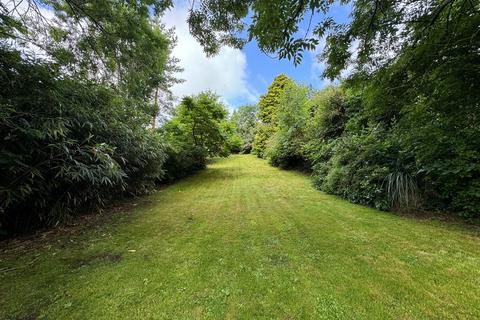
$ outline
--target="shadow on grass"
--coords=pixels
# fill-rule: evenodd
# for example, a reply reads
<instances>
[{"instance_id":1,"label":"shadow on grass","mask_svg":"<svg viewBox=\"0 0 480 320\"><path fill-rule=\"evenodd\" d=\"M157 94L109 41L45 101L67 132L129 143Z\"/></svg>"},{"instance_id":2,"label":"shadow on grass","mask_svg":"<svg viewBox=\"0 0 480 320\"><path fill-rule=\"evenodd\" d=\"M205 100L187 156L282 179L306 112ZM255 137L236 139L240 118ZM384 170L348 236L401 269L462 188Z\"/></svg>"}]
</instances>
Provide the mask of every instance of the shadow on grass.
<instances>
[{"instance_id":1,"label":"shadow on grass","mask_svg":"<svg viewBox=\"0 0 480 320\"><path fill-rule=\"evenodd\" d=\"M414 211L386 211L380 210L364 205L351 202L345 199L340 196L326 193L315 188L312 182L312 188L319 192L322 192L326 195L341 201L347 202L351 204L360 206L376 210L380 214L385 214L408 219L414 221L432 221L440 223L446 226L454 226L465 231L467 231L472 235L480 238L480 218L470 219L462 217L455 213L440 211L424 211L420 210ZM308 179L311 179L311 171L296 167L288 167L284 168L276 167L280 170L290 172Z\"/></svg>"},{"instance_id":2,"label":"shadow on grass","mask_svg":"<svg viewBox=\"0 0 480 320\"><path fill-rule=\"evenodd\" d=\"M79 268L91 266L103 264L108 265L112 265L117 264L122 261L123 257L122 253L118 253L107 251L103 252L92 254L82 257L78 257L69 259L65 259L66 264L68 265L70 269L79 269Z\"/></svg>"}]
</instances>

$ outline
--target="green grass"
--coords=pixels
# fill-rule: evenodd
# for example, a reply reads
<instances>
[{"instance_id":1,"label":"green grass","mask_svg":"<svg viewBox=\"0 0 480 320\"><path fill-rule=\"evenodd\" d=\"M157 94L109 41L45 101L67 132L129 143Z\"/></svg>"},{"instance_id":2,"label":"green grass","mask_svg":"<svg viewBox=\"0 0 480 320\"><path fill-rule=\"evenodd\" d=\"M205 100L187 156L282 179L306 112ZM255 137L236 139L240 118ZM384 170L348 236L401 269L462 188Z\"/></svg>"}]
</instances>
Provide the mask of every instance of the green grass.
<instances>
[{"instance_id":1,"label":"green grass","mask_svg":"<svg viewBox=\"0 0 480 320\"><path fill-rule=\"evenodd\" d=\"M299 173L279 170L252 156L235 156L215 162L205 171L142 199L128 213L114 215L117 223L107 223L79 234L52 236L36 249L19 249L0 253L0 318L27 319L259 319L363 319L480 318L480 241L478 229L468 229L457 224L407 218L352 204L312 189L309 178Z\"/></svg>"}]
</instances>

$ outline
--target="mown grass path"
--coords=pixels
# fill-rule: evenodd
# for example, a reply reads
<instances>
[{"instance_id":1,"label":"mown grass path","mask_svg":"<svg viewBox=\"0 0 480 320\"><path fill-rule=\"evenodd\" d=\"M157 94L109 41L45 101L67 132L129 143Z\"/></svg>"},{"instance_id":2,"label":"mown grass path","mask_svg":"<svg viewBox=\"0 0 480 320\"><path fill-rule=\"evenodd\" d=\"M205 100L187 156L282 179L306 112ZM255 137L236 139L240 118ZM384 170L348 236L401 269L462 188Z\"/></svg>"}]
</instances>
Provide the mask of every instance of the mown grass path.
<instances>
[{"instance_id":1,"label":"mown grass path","mask_svg":"<svg viewBox=\"0 0 480 320\"><path fill-rule=\"evenodd\" d=\"M234 156L217 161L204 171L145 198L116 224L106 224L70 238L59 236L34 250L0 252L0 318L51 319L365 319L480 318L480 242L478 230L435 221L422 221L398 216L351 204L336 197L326 195L313 189L308 178L298 173L278 170L253 156Z\"/></svg>"}]
</instances>

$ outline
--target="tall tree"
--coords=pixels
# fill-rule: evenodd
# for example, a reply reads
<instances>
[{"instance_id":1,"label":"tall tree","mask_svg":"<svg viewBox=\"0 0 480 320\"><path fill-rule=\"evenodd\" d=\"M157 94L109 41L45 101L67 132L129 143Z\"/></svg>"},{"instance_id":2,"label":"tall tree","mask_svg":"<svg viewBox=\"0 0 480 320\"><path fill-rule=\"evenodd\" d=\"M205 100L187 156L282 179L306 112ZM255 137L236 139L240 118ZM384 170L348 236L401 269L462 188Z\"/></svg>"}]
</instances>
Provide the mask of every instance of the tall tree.
<instances>
[{"instance_id":1,"label":"tall tree","mask_svg":"<svg viewBox=\"0 0 480 320\"><path fill-rule=\"evenodd\" d=\"M198 95L184 97L181 102L177 107L173 119L164 126L164 130L171 136L175 136L186 143L205 150L211 156L220 155L224 150L227 138L223 133L222 123L226 119L227 113L225 106L218 100L218 96L210 92L203 92Z\"/></svg>"},{"instance_id":2,"label":"tall tree","mask_svg":"<svg viewBox=\"0 0 480 320\"><path fill-rule=\"evenodd\" d=\"M242 106L235 110L232 116L232 121L235 125L239 134L243 141L243 148L244 152L249 152L251 151L254 138L255 134L255 128L258 121L257 115L258 111L258 107L255 105L245 105L247 106Z\"/></svg>"},{"instance_id":3,"label":"tall tree","mask_svg":"<svg viewBox=\"0 0 480 320\"><path fill-rule=\"evenodd\" d=\"M258 116L261 121L266 124L271 124L275 125L277 121L276 116L282 94L286 91L286 86L293 83L292 80L285 75L281 74L275 78L272 83L269 87L265 95L261 96L258 104L259 112Z\"/></svg>"},{"instance_id":4,"label":"tall tree","mask_svg":"<svg viewBox=\"0 0 480 320\"><path fill-rule=\"evenodd\" d=\"M283 167L305 167L307 162L304 147L306 143L306 134L307 121L310 115L310 99L311 91L308 87L293 83L284 88L286 89L279 102L279 107L277 111L277 129L272 142L267 149L267 156L273 165Z\"/></svg>"},{"instance_id":5,"label":"tall tree","mask_svg":"<svg viewBox=\"0 0 480 320\"><path fill-rule=\"evenodd\" d=\"M140 100L136 106L154 118L162 105L166 104L170 95L169 88L178 81L173 74L179 70L176 59L170 55L176 40L174 34L159 23L159 18L171 5L170 1L151 0L131 1L96 0L79 1L67 0L43 0L39 1L27 0L28 8L18 12L17 5L23 4L19 1L12 1L12 5L3 7L4 15L18 20L24 27L23 32L10 32L11 36L16 39L18 44L28 43L27 50L33 45L38 47L49 59L58 63L63 72L73 76L107 84L119 90L129 98ZM136 116L136 111L132 109L132 116ZM159 101L160 97L165 101Z\"/></svg>"},{"instance_id":6,"label":"tall tree","mask_svg":"<svg viewBox=\"0 0 480 320\"><path fill-rule=\"evenodd\" d=\"M155 112L155 94L169 89L172 61L170 57L173 40L170 33L154 20L160 12L155 9L154 1L120 1L16 0L0 3L0 127L2 139L0 146L0 234L5 230L12 232L42 225L55 224L69 216L100 207L125 193L138 194L150 189L164 174L163 166L166 159L165 142L157 131L147 129Z\"/></svg>"},{"instance_id":7,"label":"tall tree","mask_svg":"<svg viewBox=\"0 0 480 320\"><path fill-rule=\"evenodd\" d=\"M285 75L281 74L275 78L269 87L266 94L261 97L258 106L259 108L258 117L260 121L257 126L253 149L256 154L260 157L264 157L267 142L272 136L276 130L277 120L277 112L280 105L281 98L288 86L293 84L293 81Z\"/></svg>"}]
</instances>

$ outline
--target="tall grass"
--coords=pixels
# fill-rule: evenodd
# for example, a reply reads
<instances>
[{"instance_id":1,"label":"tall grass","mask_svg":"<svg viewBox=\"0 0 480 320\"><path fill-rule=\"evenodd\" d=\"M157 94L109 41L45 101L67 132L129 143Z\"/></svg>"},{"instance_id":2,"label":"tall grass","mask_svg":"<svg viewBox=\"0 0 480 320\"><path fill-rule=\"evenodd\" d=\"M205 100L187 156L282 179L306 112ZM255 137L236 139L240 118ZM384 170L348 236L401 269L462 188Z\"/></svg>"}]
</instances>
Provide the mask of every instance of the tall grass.
<instances>
[{"instance_id":1,"label":"tall grass","mask_svg":"<svg viewBox=\"0 0 480 320\"><path fill-rule=\"evenodd\" d=\"M402 172L394 172L389 174L386 178L386 187L388 196L392 209L400 211L413 210L418 209L420 206L421 199L418 187L414 177L406 173Z\"/></svg>"}]
</instances>

